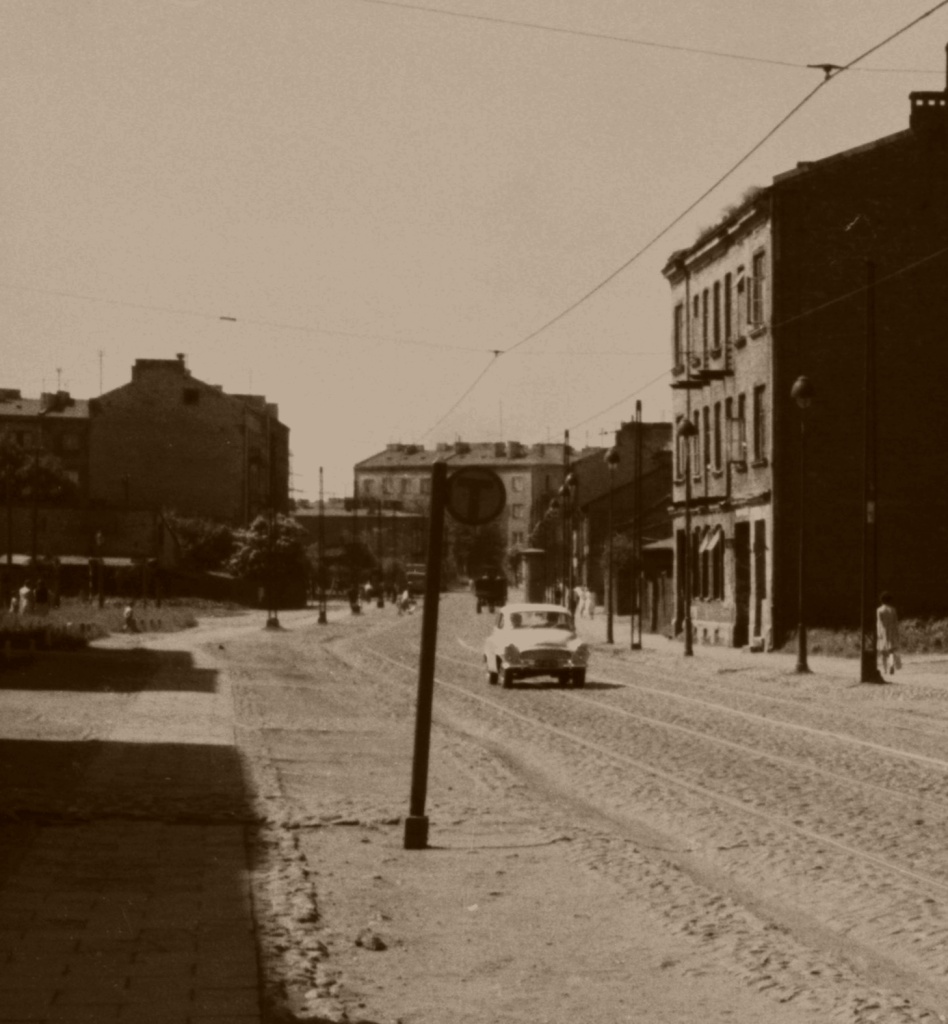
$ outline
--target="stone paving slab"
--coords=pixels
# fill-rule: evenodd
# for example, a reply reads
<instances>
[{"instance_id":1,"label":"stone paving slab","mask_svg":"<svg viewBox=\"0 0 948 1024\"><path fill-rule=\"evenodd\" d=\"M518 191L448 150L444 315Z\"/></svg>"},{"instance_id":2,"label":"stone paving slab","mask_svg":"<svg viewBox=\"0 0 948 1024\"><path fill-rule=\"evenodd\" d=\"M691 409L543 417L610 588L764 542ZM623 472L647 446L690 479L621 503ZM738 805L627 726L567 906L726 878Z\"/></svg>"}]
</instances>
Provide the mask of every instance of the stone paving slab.
<instances>
[{"instance_id":1,"label":"stone paving slab","mask_svg":"<svg viewBox=\"0 0 948 1024\"><path fill-rule=\"evenodd\" d=\"M257 955L243 829L240 825L191 825L108 821L42 828L25 856L0 884L0 1022L159 1021L166 1024L218 1021L260 1023Z\"/></svg>"}]
</instances>

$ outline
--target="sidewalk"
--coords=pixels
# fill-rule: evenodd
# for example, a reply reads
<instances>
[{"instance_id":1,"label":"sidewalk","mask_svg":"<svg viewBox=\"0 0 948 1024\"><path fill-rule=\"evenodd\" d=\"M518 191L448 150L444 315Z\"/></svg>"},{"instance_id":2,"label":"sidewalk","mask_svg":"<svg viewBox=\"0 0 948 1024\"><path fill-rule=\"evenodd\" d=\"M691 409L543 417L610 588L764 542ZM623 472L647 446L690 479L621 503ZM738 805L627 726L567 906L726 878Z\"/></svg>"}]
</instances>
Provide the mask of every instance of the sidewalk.
<instances>
[{"instance_id":1,"label":"sidewalk","mask_svg":"<svg viewBox=\"0 0 948 1024\"><path fill-rule=\"evenodd\" d=\"M614 644L606 643L607 621L605 610L597 609L594 619L577 618L576 624L578 635L600 651L611 651L614 655L632 660L645 654L685 661L697 665L703 662L731 668L756 669L772 674L795 673L796 649L754 653L738 648L694 643L692 658L685 658L683 640L672 640L661 634L642 633L642 651L631 650L631 625L629 616L615 616L613 623ZM948 687L948 654L902 654L903 668L893 677L886 677L887 682L917 682ZM859 682L860 664L856 658L844 658L810 653L806 659L811 674Z\"/></svg>"},{"instance_id":2,"label":"sidewalk","mask_svg":"<svg viewBox=\"0 0 948 1024\"><path fill-rule=\"evenodd\" d=\"M28 670L0 674L0 854L0 1023L135 1021L139 1024L261 1024L260 999L245 830L250 814L240 762L233 740L229 689L183 651L94 650L69 659L43 658ZM69 736L70 714L85 730Z\"/></svg>"}]
</instances>

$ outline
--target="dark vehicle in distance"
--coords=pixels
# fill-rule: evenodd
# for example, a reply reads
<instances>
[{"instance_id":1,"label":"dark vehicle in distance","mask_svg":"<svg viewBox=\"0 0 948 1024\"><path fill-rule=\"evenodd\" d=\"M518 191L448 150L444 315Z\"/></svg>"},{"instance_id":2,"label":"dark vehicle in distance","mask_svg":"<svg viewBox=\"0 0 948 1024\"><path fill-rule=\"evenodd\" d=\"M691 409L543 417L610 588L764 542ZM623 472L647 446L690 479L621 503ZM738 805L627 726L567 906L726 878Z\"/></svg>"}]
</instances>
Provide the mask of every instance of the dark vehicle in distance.
<instances>
[{"instance_id":1,"label":"dark vehicle in distance","mask_svg":"<svg viewBox=\"0 0 948 1024\"><path fill-rule=\"evenodd\" d=\"M499 574L478 576L474 581L474 589L476 601L476 610L479 615L485 605L493 613L496 607L505 605L507 600L507 590L508 586L506 578Z\"/></svg>"}]
</instances>

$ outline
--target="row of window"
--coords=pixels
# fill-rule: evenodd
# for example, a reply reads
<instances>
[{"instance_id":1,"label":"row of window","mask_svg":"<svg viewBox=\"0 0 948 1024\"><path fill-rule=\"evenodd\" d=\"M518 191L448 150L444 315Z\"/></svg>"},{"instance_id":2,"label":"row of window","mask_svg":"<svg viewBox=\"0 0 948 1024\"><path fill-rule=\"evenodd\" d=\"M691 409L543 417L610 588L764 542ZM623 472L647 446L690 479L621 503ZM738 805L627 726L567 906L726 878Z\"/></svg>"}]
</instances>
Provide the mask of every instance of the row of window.
<instances>
[{"instance_id":1,"label":"row of window","mask_svg":"<svg viewBox=\"0 0 948 1024\"><path fill-rule=\"evenodd\" d=\"M403 495L416 494L430 494L430 479L426 476L404 476L384 475L378 480L371 478L364 478L361 483L361 493L368 496L376 494L376 485L380 482L381 489L379 493L386 495L398 493ZM516 493L522 493L524 489L524 476L513 476L508 479L512 490Z\"/></svg>"},{"instance_id":2,"label":"row of window","mask_svg":"<svg viewBox=\"0 0 948 1024\"><path fill-rule=\"evenodd\" d=\"M767 458L766 385L760 385L753 388L751 395L752 403L751 433L748 439L747 395L743 393L694 410L692 416L695 433L691 439L690 452L687 446L689 439L681 436L681 427L684 417L678 417L676 424L676 477L682 479L686 472L686 463L690 456L693 478L698 479L709 472L721 472L725 467L723 462L760 463Z\"/></svg>"},{"instance_id":3,"label":"row of window","mask_svg":"<svg viewBox=\"0 0 948 1024\"><path fill-rule=\"evenodd\" d=\"M689 346L694 354L698 348L706 363L710 352L716 352L735 339L763 324L765 319L765 283L766 265L765 252L761 250L752 255L750 276L746 278L744 266L738 267L736 273L726 272L722 279L692 296L690 334L686 322L686 311L684 301L674 306L673 332L674 362L676 366L683 365Z\"/></svg>"}]
</instances>

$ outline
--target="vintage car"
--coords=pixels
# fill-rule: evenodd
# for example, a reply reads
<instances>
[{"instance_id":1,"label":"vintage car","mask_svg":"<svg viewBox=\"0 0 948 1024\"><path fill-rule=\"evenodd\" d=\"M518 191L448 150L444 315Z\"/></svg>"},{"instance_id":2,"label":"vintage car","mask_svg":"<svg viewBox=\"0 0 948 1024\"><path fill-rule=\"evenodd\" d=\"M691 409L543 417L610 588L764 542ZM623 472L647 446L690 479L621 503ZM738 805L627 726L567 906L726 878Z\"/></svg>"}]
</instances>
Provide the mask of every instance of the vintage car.
<instances>
[{"instance_id":1,"label":"vintage car","mask_svg":"<svg viewBox=\"0 0 948 1024\"><path fill-rule=\"evenodd\" d=\"M494 612L496 607L502 607L506 602L508 586L506 578L498 573L480 576L473 581L473 589L475 594L476 610L479 615L483 607L487 606L490 612Z\"/></svg>"},{"instance_id":2,"label":"vintage car","mask_svg":"<svg viewBox=\"0 0 948 1024\"><path fill-rule=\"evenodd\" d=\"M485 642L484 653L488 682L494 686L500 681L504 687L510 687L515 679L547 676L555 678L563 685L585 686L589 647L577 638L572 615L562 606L551 604L531 604L519 603L508 605L498 613L494 629Z\"/></svg>"}]
</instances>

